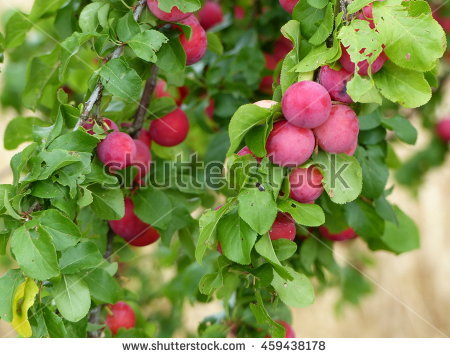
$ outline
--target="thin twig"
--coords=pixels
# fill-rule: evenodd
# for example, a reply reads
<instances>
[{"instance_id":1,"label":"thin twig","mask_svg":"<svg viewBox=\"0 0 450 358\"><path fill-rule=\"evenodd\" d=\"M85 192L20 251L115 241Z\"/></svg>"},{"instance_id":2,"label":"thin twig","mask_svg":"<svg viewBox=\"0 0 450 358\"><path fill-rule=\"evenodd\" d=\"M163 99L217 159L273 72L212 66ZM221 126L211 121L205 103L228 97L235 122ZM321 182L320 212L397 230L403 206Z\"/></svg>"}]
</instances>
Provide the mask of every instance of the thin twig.
<instances>
[{"instance_id":1,"label":"thin twig","mask_svg":"<svg viewBox=\"0 0 450 358\"><path fill-rule=\"evenodd\" d=\"M76 130L88 119L91 112L95 104L101 100L103 89L104 87L100 80L99 80L91 95L84 105L84 109L74 129ZM134 9L133 16L137 22L141 16L144 9L146 5L146 0L139 0L139 2ZM122 55L125 45L126 44L120 44L106 60L107 61L118 58Z\"/></svg>"},{"instance_id":2,"label":"thin twig","mask_svg":"<svg viewBox=\"0 0 450 358\"><path fill-rule=\"evenodd\" d=\"M149 105L150 105L152 96L156 86L157 80L158 67L153 63L151 70L151 74L149 78L146 82L142 97L133 123L131 127L129 132L132 137L136 137L139 133L142 128L145 119L147 114Z\"/></svg>"},{"instance_id":3,"label":"thin twig","mask_svg":"<svg viewBox=\"0 0 450 358\"><path fill-rule=\"evenodd\" d=\"M349 22L347 20L348 13L347 15L347 4L346 0L339 0L340 8L343 13L343 17L344 23L345 23Z\"/></svg>"}]
</instances>

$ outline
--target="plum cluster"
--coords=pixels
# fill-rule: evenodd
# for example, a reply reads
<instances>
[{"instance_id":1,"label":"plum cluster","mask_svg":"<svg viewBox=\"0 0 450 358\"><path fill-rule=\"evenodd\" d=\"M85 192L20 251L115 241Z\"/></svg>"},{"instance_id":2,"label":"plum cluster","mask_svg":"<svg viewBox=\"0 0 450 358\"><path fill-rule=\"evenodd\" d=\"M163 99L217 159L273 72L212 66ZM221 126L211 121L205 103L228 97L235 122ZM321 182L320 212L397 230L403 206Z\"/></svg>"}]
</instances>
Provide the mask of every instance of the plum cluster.
<instances>
[{"instance_id":1,"label":"plum cluster","mask_svg":"<svg viewBox=\"0 0 450 358\"><path fill-rule=\"evenodd\" d=\"M329 153L353 155L357 146L359 130L359 124L357 116L353 109L344 103L352 102L345 90L345 79L340 71L335 71L326 66L320 70L319 81L327 84L327 88L319 83L311 81L304 81L293 84L286 91L281 101L283 118L275 123L266 143L267 158L276 165L292 168L289 176L290 190L289 197L300 203L313 203L324 191L322 174L318 168L313 165L305 167L301 167L310 159L317 146L321 149ZM295 222L289 214L279 213L269 233L270 239L275 240L281 238L294 240L296 236ZM330 233L324 226L320 232L325 237L331 240L338 241L354 238L356 233L350 228L341 233ZM277 102L269 100L254 103L262 108L271 108ZM254 155L248 147L244 147L236 154L240 156L247 155ZM336 101L336 95L345 101L337 102L332 102L332 95Z\"/></svg>"}]
</instances>

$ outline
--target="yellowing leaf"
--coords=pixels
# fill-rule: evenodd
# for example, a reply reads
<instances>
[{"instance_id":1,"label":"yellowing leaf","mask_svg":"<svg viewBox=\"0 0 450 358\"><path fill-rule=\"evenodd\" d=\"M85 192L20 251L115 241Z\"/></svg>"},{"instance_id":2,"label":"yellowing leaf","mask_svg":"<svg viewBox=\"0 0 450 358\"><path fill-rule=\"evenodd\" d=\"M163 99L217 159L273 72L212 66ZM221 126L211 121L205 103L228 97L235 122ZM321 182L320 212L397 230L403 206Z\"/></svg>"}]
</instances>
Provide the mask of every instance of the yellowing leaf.
<instances>
[{"instance_id":1,"label":"yellowing leaf","mask_svg":"<svg viewBox=\"0 0 450 358\"><path fill-rule=\"evenodd\" d=\"M13 318L11 323L13 327L19 335L26 338L31 337L32 333L32 329L28 319L28 311L30 307L34 304L35 298L39 290L39 289L35 282L31 279L27 277L27 280L17 287L13 302Z\"/></svg>"}]
</instances>

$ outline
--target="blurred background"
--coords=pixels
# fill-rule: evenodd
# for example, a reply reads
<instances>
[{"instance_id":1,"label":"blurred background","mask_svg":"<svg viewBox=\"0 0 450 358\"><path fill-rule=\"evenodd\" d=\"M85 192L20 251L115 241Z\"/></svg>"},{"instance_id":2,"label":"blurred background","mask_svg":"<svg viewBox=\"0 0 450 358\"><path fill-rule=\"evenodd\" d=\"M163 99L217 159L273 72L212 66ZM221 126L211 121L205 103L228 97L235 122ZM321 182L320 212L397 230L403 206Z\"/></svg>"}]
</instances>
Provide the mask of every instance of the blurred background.
<instances>
[{"instance_id":1,"label":"blurred background","mask_svg":"<svg viewBox=\"0 0 450 358\"><path fill-rule=\"evenodd\" d=\"M378 252L373 253L374 264L365 271L366 279L372 283L373 291L356 306L347 305L338 310L335 305L340 296L337 288L318 295L316 303L306 308L294 311L294 327L299 337L450 337L450 331L450 197L450 156L447 156L445 163L427 174L424 182L415 194L392 181L395 187L391 200L414 218L420 229L422 240L421 249L398 257L390 253ZM186 308L183 319L187 328L194 331L199 323L205 316L221 311L220 305L215 303ZM405 144L397 144L396 151L402 159L406 159L429 142L429 132L419 128L421 122L413 118L413 122L419 130L419 140L414 148ZM0 184L10 183L12 179L8 161L16 152L4 150L0 145ZM0 15L12 7L28 12L33 0L0 0ZM15 116L14 112L0 108L0 139L2 143L6 124ZM0 321L0 337L16 336L5 322ZM337 245L336 260L345 260L346 247ZM441 107L437 109L440 117L450 116L450 106ZM447 100L441 102L450 104L449 91L445 90ZM364 250L364 242L353 243ZM0 86L3 81L4 71L0 75ZM3 270L0 265L0 276Z\"/></svg>"}]
</instances>

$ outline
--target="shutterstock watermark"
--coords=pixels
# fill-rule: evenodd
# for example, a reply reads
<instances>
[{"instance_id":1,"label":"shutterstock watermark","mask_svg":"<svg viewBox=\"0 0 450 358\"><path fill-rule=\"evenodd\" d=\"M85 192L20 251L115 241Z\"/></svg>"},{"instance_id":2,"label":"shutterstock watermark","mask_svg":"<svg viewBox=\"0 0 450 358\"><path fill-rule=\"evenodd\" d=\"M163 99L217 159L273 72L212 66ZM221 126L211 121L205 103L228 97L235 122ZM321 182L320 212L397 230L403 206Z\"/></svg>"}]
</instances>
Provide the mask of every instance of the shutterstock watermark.
<instances>
[{"instance_id":1,"label":"shutterstock watermark","mask_svg":"<svg viewBox=\"0 0 450 358\"><path fill-rule=\"evenodd\" d=\"M104 173L115 176L118 180L116 184L104 184L105 189L120 188L132 189L137 181L141 187L150 186L163 189L175 189L194 192L206 190L236 190L244 188L252 188L256 187L262 191L266 189L264 185L281 186L281 181L288 172L295 167L280 167L272 164L266 159L260 162L242 157L233 157L235 160L205 162L199 158L198 154L194 153L188 156L181 154L170 160L157 160L150 165L128 160L131 165L123 170L119 170L120 166L113 162L103 167ZM345 174L351 163L336 159L336 155L330 155L327 163L315 163L298 175L294 183L290 183L292 189L306 185L311 188L318 188L323 185L315 176L313 168L317 168L323 175L330 190L339 187L343 189L350 189L350 185L345 179Z\"/></svg>"}]
</instances>

